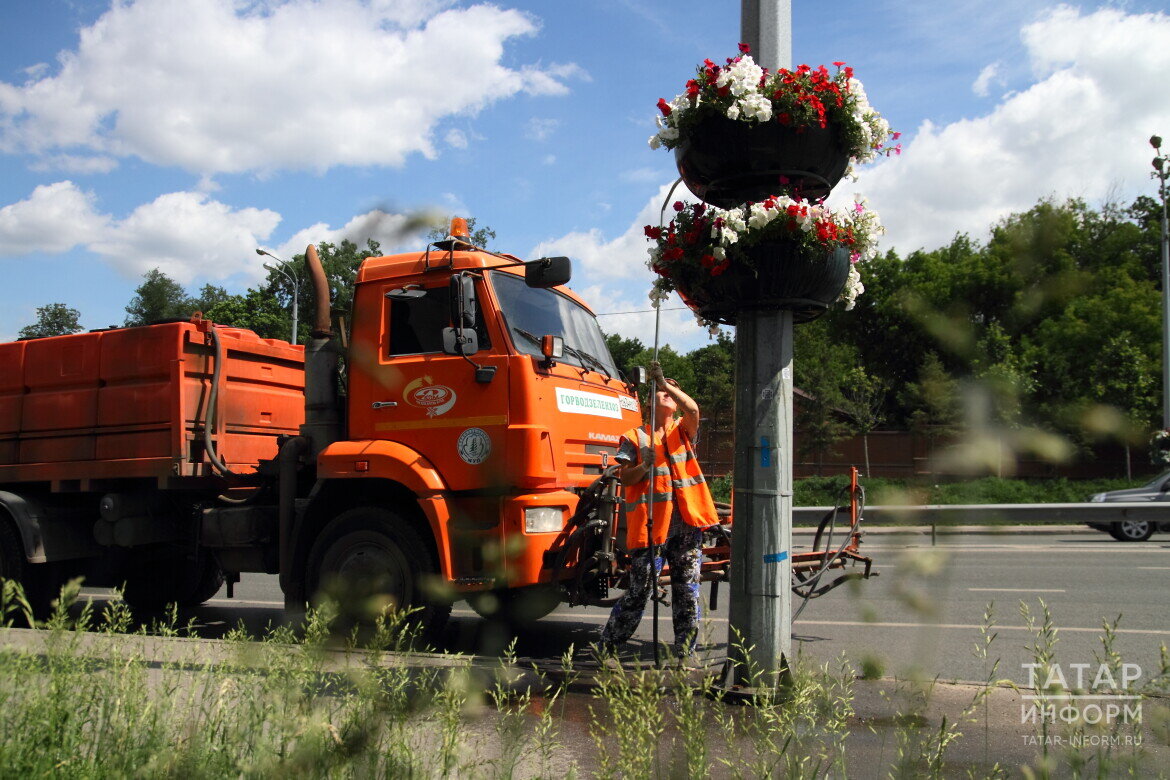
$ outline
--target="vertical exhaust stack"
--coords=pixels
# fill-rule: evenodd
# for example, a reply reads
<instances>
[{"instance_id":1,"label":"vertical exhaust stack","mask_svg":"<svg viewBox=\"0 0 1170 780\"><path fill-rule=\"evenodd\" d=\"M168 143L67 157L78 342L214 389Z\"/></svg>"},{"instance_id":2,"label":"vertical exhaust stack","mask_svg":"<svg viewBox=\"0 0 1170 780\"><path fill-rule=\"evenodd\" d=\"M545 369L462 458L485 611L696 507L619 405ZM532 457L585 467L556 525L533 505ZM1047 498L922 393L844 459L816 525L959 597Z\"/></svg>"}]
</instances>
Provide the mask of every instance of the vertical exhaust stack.
<instances>
[{"instance_id":1,"label":"vertical exhaust stack","mask_svg":"<svg viewBox=\"0 0 1170 780\"><path fill-rule=\"evenodd\" d=\"M300 433L309 440L311 457L315 459L322 449L342 437L340 405L337 385L338 351L331 325L330 290L324 270L314 245L309 244L305 253L315 299L316 318L305 351L305 421Z\"/></svg>"}]
</instances>

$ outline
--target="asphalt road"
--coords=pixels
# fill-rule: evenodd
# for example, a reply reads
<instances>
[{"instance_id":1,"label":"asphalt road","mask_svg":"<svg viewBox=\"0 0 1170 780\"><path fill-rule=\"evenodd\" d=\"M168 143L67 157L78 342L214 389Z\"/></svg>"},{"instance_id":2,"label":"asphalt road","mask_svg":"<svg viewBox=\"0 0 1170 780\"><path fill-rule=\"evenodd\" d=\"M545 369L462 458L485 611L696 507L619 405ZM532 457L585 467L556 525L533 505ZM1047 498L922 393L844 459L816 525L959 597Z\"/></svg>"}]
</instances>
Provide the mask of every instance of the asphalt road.
<instances>
[{"instance_id":1,"label":"asphalt road","mask_svg":"<svg viewBox=\"0 0 1170 780\"><path fill-rule=\"evenodd\" d=\"M810 602L794 625L794 651L811 661L834 664L841 658L885 676L914 676L963 681L1006 679L1028 684L1028 668L1042 642L1037 629L1045 623L1044 604L1056 628L1054 655L1067 671L1074 664L1096 665L1103 652L1104 623L1119 621L1113 647L1127 663L1139 664L1143 679L1158 671L1160 645L1170 645L1170 535L1160 534L1143 543L1121 543L1093 531L991 533L984 530L940 534L932 541L930 532L881 530L868 533L861 551L874 558L877 577L849 584ZM181 618L193 618L201 636L217 637L240 622L256 634L282 621L282 599L275 576L245 574L230 601L224 592ZM517 655L525 658L555 660L571 647L581 652L596 640L607 614L602 608L561 607L532 627L515 634ZM442 642L443 650L482 654L498 653L513 638L509 628L481 619L463 603L457 603ZM726 653L727 619L725 585L719 609L705 614L705 651L716 658ZM650 612L627 649L631 654L652 657ZM672 636L668 610L662 610L659 632L665 642ZM995 635L984 659L973 651L991 633ZM1037 627L1030 630L1019 605L1026 604ZM806 548L812 537L796 534L796 549ZM981 631L989 606L993 615L990 631Z\"/></svg>"}]
</instances>

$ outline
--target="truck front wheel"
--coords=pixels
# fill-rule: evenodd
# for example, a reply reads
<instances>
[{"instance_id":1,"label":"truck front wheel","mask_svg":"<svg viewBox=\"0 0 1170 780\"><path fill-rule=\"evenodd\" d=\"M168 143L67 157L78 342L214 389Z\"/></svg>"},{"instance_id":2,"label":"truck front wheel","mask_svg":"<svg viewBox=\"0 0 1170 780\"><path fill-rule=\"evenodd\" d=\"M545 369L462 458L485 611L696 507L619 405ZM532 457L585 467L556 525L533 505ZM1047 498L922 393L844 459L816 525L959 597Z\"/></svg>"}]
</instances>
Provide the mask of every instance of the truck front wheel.
<instances>
[{"instance_id":1,"label":"truck front wheel","mask_svg":"<svg viewBox=\"0 0 1170 780\"><path fill-rule=\"evenodd\" d=\"M314 544L308 559L308 589L314 605L330 600L338 610L339 629L344 630L355 624L369 624L388 611L413 610L409 621L417 626L424 640L434 641L441 632L450 613L451 603L438 593L438 568L433 556L412 526L395 513L386 509L364 507L343 512L327 525Z\"/></svg>"}]
</instances>

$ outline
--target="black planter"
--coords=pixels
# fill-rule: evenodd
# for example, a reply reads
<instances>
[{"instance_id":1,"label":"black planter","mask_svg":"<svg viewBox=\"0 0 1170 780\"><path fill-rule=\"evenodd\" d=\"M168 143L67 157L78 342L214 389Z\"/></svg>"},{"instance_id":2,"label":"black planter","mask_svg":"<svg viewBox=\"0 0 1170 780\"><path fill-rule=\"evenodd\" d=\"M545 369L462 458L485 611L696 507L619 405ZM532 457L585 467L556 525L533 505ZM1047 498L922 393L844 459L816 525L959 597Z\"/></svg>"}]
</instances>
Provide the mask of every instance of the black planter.
<instances>
[{"instance_id":1,"label":"black planter","mask_svg":"<svg viewBox=\"0 0 1170 780\"><path fill-rule=\"evenodd\" d=\"M845 173L849 161L847 152L839 142L832 126L824 129L818 127L796 128L782 125L775 121L753 124L713 115L701 121L675 150L676 163L681 177L693 194L706 202L721 208L732 208L749 201L759 202L770 195L787 194L814 201L825 198Z\"/></svg>"},{"instance_id":2,"label":"black planter","mask_svg":"<svg viewBox=\"0 0 1170 780\"><path fill-rule=\"evenodd\" d=\"M759 245L742 250L741 256L749 260L751 265L736 257L723 274L703 280L701 284L690 287L676 280L680 295L689 306L707 319L729 325L736 325L739 312L755 310L792 310L797 323L809 322L821 316L840 296L848 277L850 265L850 251L845 249L816 253L808 252L794 243Z\"/></svg>"}]
</instances>

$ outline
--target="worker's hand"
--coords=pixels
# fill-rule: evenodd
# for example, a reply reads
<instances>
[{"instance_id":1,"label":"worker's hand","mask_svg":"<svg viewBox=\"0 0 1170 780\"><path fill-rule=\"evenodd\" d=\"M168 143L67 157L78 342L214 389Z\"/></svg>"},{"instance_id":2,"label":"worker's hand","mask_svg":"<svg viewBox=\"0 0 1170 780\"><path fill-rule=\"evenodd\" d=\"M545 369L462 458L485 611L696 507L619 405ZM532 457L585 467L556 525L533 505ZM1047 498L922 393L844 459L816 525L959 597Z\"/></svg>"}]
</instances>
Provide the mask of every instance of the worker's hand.
<instances>
[{"instance_id":1,"label":"worker's hand","mask_svg":"<svg viewBox=\"0 0 1170 780\"><path fill-rule=\"evenodd\" d=\"M659 361L655 360L650 363L649 369L651 377L660 389L665 384L665 378Z\"/></svg>"}]
</instances>

